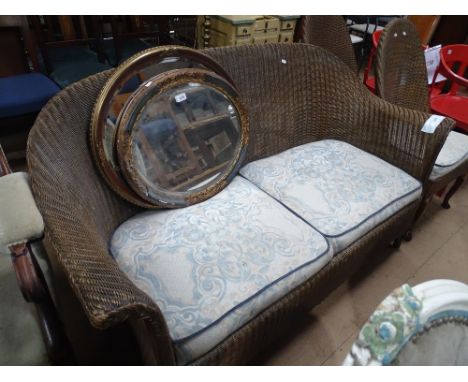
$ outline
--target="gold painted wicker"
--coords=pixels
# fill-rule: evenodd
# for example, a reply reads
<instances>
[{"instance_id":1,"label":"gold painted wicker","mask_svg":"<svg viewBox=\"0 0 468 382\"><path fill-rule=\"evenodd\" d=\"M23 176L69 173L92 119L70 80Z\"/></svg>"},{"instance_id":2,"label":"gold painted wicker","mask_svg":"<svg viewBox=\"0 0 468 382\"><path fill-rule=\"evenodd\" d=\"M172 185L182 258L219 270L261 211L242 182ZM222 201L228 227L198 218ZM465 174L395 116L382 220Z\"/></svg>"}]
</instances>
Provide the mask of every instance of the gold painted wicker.
<instances>
[{"instance_id":1,"label":"gold painted wicker","mask_svg":"<svg viewBox=\"0 0 468 382\"><path fill-rule=\"evenodd\" d=\"M398 18L391 21L382 32L377 49L375 62L376 82L376 94L383 99L396 105L426 112L430 112L429 103L429 92L427 82L427 75L425 59L418 32L412 22L404 18Z\"/></svg>"},{"instance_id":2,"label":"gold painted wicker","mask_svg":"<svg viewBox=\"0 0 468 382\"><path fill-rule=\"evenodd\" d=\"M375 64L376 94L383 99L395 105L424 112L430 112L429 97L429 92L425 59L417 29L409 19L399 18L390 22L383 31L377 48ZM433 181L428 178L424 185L424 193L421 205L417 214L416 219L420 216L432 196L453 181L462 177L468 173L468 160L465 163L437 180ZM448 193L443 205L448 206L449 199L456 190L461 182L457 180L456 185Z\"/></svg>"},{"instance_id":3,"label":"gold painted wicker","mask_svg":"<svg viewBox=\"0 0 468 382\"><path fill-rule=\"evenodd\" d=\"M118 225L140 210L115 194L101 177L94 165L87 141L87 133L94 102L112 71L107 71L77 82L64 90L44 107L31 132L28 143L28 160L33 192L45 222L45 240L56 284L66 286L57 290L57 301L67 334L75 339L71 341L79 363L110 363L134 356L134 347L121 343L118 347L109 341L126 338L138 341L142 361L153 364L173 364L177 363L165 321L156 304L130 281L117 266L109 253L108 244L113 232ZM294 146L321 139L330 138L344 140L397 166L421 181L425 181L453 121L446 119L434 134L421 133L421 127L429 114L397 107L370 94L357 77L340 59L321 48L306 44L266 44L209 49L204 52L221 64L236 84L249 115L250 139L246 162L272 155ZM287 327L289 312L303 304L311 307L319 302L353 272L377 248L404 234L411 224L419 202L415 202L388 219L339 254L316 275L264 311L200 359L194 360L194 364L243 364L273 340L284 323ZM90 351L98 344L100 351L94 353L91 361ZM78 343L85 337L88 342Z\"/></svg>"},{"instance_id":4,"label":"gold painted wicker","mask_svg":"<svg viewBox=\"0 0 468 382\"><path fill-rule=\"evenodd\" d=\"M296 28L295 37L295 41L319 46L328 50L341 59L353 72L357 73L358 69L355 54L345 20L342 16L332 15L309 15L307 16L302 16Z\"/></svg>"}]
</instances>

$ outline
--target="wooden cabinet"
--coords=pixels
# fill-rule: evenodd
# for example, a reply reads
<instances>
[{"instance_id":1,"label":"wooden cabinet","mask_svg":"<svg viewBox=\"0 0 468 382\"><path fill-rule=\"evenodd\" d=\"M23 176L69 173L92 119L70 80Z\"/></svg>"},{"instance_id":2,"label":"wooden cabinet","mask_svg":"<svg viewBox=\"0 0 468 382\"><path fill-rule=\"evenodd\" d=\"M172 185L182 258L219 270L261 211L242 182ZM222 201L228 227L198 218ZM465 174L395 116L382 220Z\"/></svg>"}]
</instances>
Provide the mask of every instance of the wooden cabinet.
<instances>
[{"instance_id":1,"label":"wooden cabinet","mask_svg":"<svg viewBox=\"0 0 468 382\"><path fill-rule=\"evenodd\" d=\"M292 42L295 28L299 16L277 16L263 15L241 16L224 16L216 15L214 16L199 16L198 24L198 44L199 48L232 45L257 44L275 42Z\"/></svg>"}]
</instances>

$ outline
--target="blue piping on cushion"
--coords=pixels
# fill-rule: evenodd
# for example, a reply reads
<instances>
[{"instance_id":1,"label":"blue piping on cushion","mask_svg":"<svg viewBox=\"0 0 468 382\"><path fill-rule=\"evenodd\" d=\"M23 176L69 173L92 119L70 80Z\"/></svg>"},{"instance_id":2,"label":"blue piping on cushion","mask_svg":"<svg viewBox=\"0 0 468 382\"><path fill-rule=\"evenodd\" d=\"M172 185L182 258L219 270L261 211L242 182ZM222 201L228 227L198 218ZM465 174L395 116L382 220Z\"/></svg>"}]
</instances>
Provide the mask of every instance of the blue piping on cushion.
<instances>
[{"instance_id":1,"label":"blue piping on cushion","mask_svg":"<svg viewBox=\"0 0 468 382\"><path fill-rule=\"evenodd\" d=\"M379 209L379 210L375 212L370 215L365 219L353 227L339 234L335 235L328 235L321 232L317 229L322 235L332 238L343 236L356 228L360 226L376 215L378 214L387 208L391 205L404 198L416 192L417 191L422 189L422 187L420 183L419 186L411 191L395 199ZM402 207L403 209L406 205Z\"/></svg>"},{"instance_id":2,"label":"blue piping on cushion","mask_svg":"<svg viewBox=\"0 0 468 382\"><path fill-rule=\"evenodd\" d=\"M336 238L344 235L355 229L376 215L381 212L394 203L400 200L421 189L422 189L421 183L418 181L419 184L418 187L399 197L395 199L379 209L379 210L373 213L356 225L343 232L339 234L333 235L325 234L315 226L301 217L294 211L283 202L277 199L271 195L265 190L261 187L255 184L256 186L271 197L276 200L286 208L304 221L322 235L329 238ZM241 176L248 180L241 173L240 177ZM406 206L405 204L402 208ZM253 182L250 183L254 184Z\"/></svg>"},{"instance_id":3,"label":"blue piping on cushion","mask_svg":"<svg viewBox=\"0 0 468 382\"><path fill-rule=\"evenodd\" d=\"M326 250L321 254L317 257L303 264L295 269L280 277L252 295L226 312L221 316L217 319L204 328L197 332L193 333L188 336L172 341L177 344L188 340L200 334L216 324L225 318L225 317L251 300L264 292L264 291L280 281L303 268L315 262L326 254L327 254L330 248L328 241L322 237L327 246Z\"/></svg>"},{"instance_id":4,"label":"blue piping on cushion","mask_svg":"<svg viewBox=\"0 0 468 382\"><path fill-rule=\"evenodd\" d=\"M265 290L294 273L307 266L315 262L328 253L330 249L330 245L328 241L322 235L321 239L322 238L326 244L326 249L317 257L303 264L272 282L261 289L240 303L233 307L207 326L200 330L187 336L173 341L176 344L186 341L202 333L222 320L228 315L248 302L265 291ZM267 193L260 189L264 193L274 201L282 205L282 203L273 198ZM286 207L289 210L303 221L309 226L310 226L304 219ZM248 180L246 180L257 188L259 187Z\"/></svg>"},{"instance_id":5,"label":"blue piping on cushion","mask_svg":"<svg viewBox=\"0 0 468 382\"><path fill-rule=\"evenodd\" d=\"M447 165L441 165L435 164L434 167L447 167L458 166L459 163L465 161L467 158L468 160L468 153L466 153L462 158L456 161L451 164Z\"/></svg>"}]
</instances>

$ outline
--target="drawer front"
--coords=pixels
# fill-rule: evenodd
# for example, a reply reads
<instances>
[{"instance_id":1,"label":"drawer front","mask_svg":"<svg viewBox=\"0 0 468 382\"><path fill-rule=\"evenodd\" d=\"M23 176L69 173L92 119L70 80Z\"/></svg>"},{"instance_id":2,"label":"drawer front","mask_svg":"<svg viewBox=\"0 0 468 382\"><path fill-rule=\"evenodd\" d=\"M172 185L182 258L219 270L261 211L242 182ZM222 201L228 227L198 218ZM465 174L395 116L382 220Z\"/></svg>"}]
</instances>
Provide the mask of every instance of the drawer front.
<instances>
[{"instance_id":1,"label":"drawer front","mask_svg":"<svg viewBox=\"0 0 468 382\"><path fill-rule=\"evenodd\" d=\"M255 31L252 37L256 37L261 38L270 37L274 35L278 38L280 31L277 29L266 29L268 30L263 30Z\"/></svg>"},{"instance_id":2,"label":"drawer front","mask_svg":"<svg viewBox=\"0 0 468 382\"><path fill-rule=\"evenodd\" d=\"M267 17L262 19L258 20L254 23L254 27L255 33L258 33L258 31L271 30L278 30L280 27L280 20L276 18L271 17Z\"/></svg>"},{"instance_id":3,"label":"drawer front","mask_svg":"<svg viewBox=\"0 0 468 382\"><path fill-rule=\"evenodd\" d=\"M284 32L282 31L279 36L279 42L286 43L291 43L293 42L294 32L292 31L286 31Z\"/></svg>"},{"instance_id":4,"label":"drawer front","mask_svg":"<svg viewBox=\"0 0 468 382\"><path fill-rule=\"evenodd\" d=\"M266 34L262 36L260 35L255 35L253 39L253 43L256 44L260 44L269 43L278 42L278 34Z\"/></svg>"},{"instance_id":5,"label":"drawer front","mask_svg":"<svg viewBox=\"0 0 468 382\"><path fill-rule=\"evenodd\" d=\"M252 25L242 25L236 27L236 36L242 36L251 35L252 33Z\"/></svg>"},{"instance_id":6,"label":"drawer front","mask_svg":"<svg viewBox=\"0 0 468 382\"><path fill-rule=\"evenodd\" d=\"M250 35L242 36L238 36L231 38L231 37L217 31L211 31L210 42L210 47L215 47L233 45L244 45L252 43L252 39Z\"/></svg>"},{"instance_id":7,"label":"drawer front","mask_svg":"<svg viewBox=\"0 0 468 382\"><path fill-rule=\"evenodd\" d=\"M296 20L284 20L282 21L281 22L281 30L290 30L294 31L296 23Z\"/></svg>"},{"instance_id":8,"label":"drawer front","mask_svg":"<svg viewBox=\"0 0 468 382\"><path fill-rule=\"evenodd\" d=\"M246 45L252 43L252 38L249 36L245 37L237 37L235 41L235 45Z\"/></svg>"}]
</instances>

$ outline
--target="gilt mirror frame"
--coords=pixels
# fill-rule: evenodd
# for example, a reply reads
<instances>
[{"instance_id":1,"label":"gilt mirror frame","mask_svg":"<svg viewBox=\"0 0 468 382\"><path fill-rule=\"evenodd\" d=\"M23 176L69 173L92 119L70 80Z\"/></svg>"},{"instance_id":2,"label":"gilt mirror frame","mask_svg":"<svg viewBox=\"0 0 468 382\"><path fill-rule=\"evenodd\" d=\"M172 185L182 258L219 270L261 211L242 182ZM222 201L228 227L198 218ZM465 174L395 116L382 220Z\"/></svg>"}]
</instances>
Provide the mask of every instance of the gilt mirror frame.
<instances>
[{"instance_id":1,"label":"gilt mirror frame","mask_svg":"<svg viewBox=\"0 0 468 382\"><path fill-rule=\"evenodd\" d=\"M211 197L224 188L237 173L245 155L247 147L249 132L248 117L245 109L236 90L230 82L217 74L205 69L191 68L171 70L152 78L134 92L125 105L119 117L117 132L116 148L121 170L132 189L137 193L140 198L157 207L168 208L183 207L203 201ZM238 131L238 137L233 148L233 155L224 167L220 167L219 172L205 184L199 187L193 187L187 190L167 190L154 182L150 181L138 171L138 165L135 161L135 131L134 127L140 120L140 116L150 100L156 99L165 96L166 92L172 92L185 86L195 86L203 91L216 91L228 101L230 110L230 117L222 117L228 119L235 115ZM207 172L214 171L216 166L207 170Z\"/></svg>"},{"instance_id":2,"label":"gilt mirror frame","mask_svg":"<svg viewBox=\"0 0 468 382\"><path fill-rule=\"evenodd\" d=\"M214 60L197 50L181 46L174 45L151 48L138 53L128 59L117 67L107 81L96 101L91 118L89 137L91 152L98 170L111 188L120 196L131 203L147 208L155 208L155 206L137 195L128 184L122 175L116 153L115 146L116 130L113 137L110 158L106 154L106 121L115 96L120 89L139 71L152 65L159 64L165 59L176 58L190 61L194 64L199 65L218 74L233 86L233 82L224 69Z\"/></svg>"}]
</instances>

